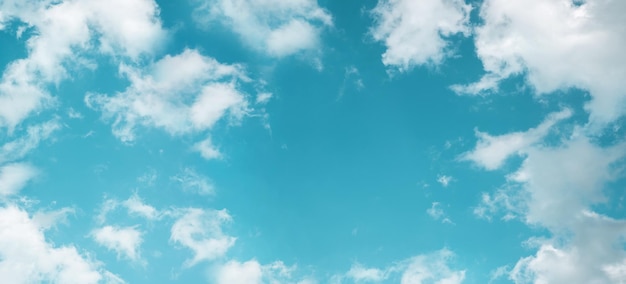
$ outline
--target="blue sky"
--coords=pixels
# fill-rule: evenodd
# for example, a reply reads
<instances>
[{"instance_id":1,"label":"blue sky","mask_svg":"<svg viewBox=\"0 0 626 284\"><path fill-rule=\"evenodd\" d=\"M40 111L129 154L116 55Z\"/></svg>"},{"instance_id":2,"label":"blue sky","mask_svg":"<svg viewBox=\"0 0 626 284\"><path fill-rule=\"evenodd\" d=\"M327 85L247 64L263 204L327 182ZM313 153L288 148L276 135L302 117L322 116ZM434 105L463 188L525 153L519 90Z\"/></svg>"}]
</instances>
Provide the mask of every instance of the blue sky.
<instances>
[{"instance_id":1,"label":"blue sky","mask_svg":"<svg viewBox=\"0 0 626 284\"><path fill-rule=\"evenodd\" d=\"M626 60L621 47L626 44L625 2L605 0L376 0L360 1L202 0L168 1L142 0L0 0L0 224L0 278L5 283L301 283L626 283L626 221L624 202L626 144L624 132Z\"/></svg>"}]
</instances>

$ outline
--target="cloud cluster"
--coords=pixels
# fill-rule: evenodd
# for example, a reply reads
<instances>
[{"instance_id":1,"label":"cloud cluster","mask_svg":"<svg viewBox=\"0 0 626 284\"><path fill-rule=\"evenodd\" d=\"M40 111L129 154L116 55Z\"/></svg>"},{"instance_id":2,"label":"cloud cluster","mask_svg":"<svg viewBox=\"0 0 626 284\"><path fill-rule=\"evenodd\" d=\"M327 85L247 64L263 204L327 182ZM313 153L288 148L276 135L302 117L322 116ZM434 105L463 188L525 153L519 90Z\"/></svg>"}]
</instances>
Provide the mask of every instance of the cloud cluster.
<instances>
[{"instance_id":1,"label":"cloud cluster","mask_svg":"<svg viewBox=\"0 0 626 284\"><path fill-rule=\"evenodd\" d=\"M438 65L451 54L449 37L458 34L468 35L470 31L469 26L469 14L472 8L462 0L424 0L420 1L408 0L380 0L377 5L371 12L374 18L375 23L370 32L374 40L384 43L386 49L382 56L382 61L384 65L395 68L402 72L407 71L416 66L425 65Z\"/></svg>"},{"instance_id":2,"label":"cloud cluster","mask_svg":"<svg viewBox=\"0 0 626 284\"><path fill-rule=\"evenodd\" d=\"M130 80L131 84L127 89L112 96L101 94L88 94L85 99L88 106L101 111L104 118L113 120L113 132L122 142L132 142L135 138L136 127L140 126L163 129L172 135L201 132L212 128L218 120L227 115L234 121L242 119L248 111L248 101L237 85L250 80L244 74L241 66L222 64L212 58L201 55L197 50L187 49L175 56L168 55L148 67L139 68L123 65L120 68L121 73Z\"/></svg>"},{"instance_id":3,"label":"cloud cluster","mask_svg":"<svg viewBox=\"0 0 626 284\"><path fill-rule=\"evenodd\" d=\"M454 270L449 266L454 257L454 253L446 248L432 253L420 255L404 260L398 262L386 268L368 268L359 263L355 263L348 272L343 275L335 275L331 281L333 283L341 283L345 280L349 280L355 283L378 283L388 281L404 284L421 283L439 283L458 284L463 282L465 278L465 270Z\"/></svg>"},{"instance_id":4,"label":"cloud cluster","mask_svg":"<svg viewBox=\"0 0 626 284\"><path fill-rule=\"evenodd\" d=\"M225 25L241 37L243 41L251 47L270 56L277 57L283 57L306 51L314 51L320 46L320 35L323 28L332 26L332 16L317 4L317 0L282 1L278 0L239 0L235 1L225 0L197 0L196 20L204 25L217 21Z\"/></svg>"},{"instance_id":5,"label":"cloud cluster","mask_svg":"<svg viewBox=\"0 0 626 284\"><path fill-rule=\"evenodd\" d=\"M564 137L556 144L547 144L545 137L548 132L557 127L556 121L569 117L569 112L563 111L551 115L537 127L524 132L519 132L498 136L479 134L479 140L474 150L463 156L490 171L501 168L505 159L512 154L523 153L523 161L519 168L507 175L507 183L494 194L483 194L482 202L474 211L478 216L490 219L492 214L505 214L503 219L507 220L517 217L529 225L547 228L551 233L550 238L529 243L538 250L535 255L522 258L509 273L510 279L517 283L617 283L626 281L626 275L619 272L625 269L626 251L621 249L626 232L626 221L616 219L594 212L593 207L606 201L606 185L622 176L623 159L626 155L626 143L620 141L608 146L598 145L583 128L575 128L569 137ZM484 137L489 137L487 144Z\"/></svg>"},{"instance_id":6,"label":"cloud cluster","mask_svg":"<svg viewBox=\"0 0 626 284\"><path fill-rule=\"evenodd\" d=\"M28 58L15 60L6 67L0 81L0 127L7 127L10 132L33 112L52 105L56 99L47 90L50 84L59 84L63 79L71 78L70 71L79 68L93 68L95 63L83 55L90 53L97 53L136 60L143 54L150 55L166 36L158 17L158 7L153 0L117 0L104 2L94 1L18 1L10 0L0 2L2 14L0 26L6 27L10 24L20 26L17 30L17 36L21 38L23 29L28 28L35 32L26 42L28 53Z\"/></svg>"},{"instance_id":7,"label":"cloud cluster","mask_svg":"<svg viewBox=\"0 0 626 284\"><path fill-rule=\"evenodd\" d=\"M45 238L44 232L46 228L31 218L27 212L13 205L0 207L0 277L4 283L12 284L50 282L55 283L122 283L118 277L103 269L99 263L82 253L74 246L56 246Z\"/></svg>"},{"instance_id":8,"label":"cloud cluster","mask_svg":"<svg viewBox=\"0 0 626 284\"><path fill-rule=\"evenodd\" d=\"M214 210L206 209L191 208L182 210L181 215L176 221L172 227L170 240L174 243L181 245L189 249L193 252L194 256L185 262L185 266L189 267L193 266L202 261L208 261L220 258L234 245L237 238L228 235L223 232L222 227L225 223L231 222L232 218L226 210Z\"/></svg>"},{"instance_id":9,"label":"cloud cluster","mask_svg":"<svg viewBox=\"0 0 626 284\"><path fill-rule=\"evenodd\" d=\"M586 106L591 116L592 122L601 124L609 122L624 114L624 98L626 94L623 87L623 79L626 75L626 60L621 47L626 44L626 32L623 28L626 22L621 12L626 9L626 4L622 1L598 0L576 1L554 0L545 1L541 0L487 0L481 5L480 18L485 22L475 30L475 39L476 51L487 73L477 82L469 85L453 87L458 93L478 94L497 89L499 82L512 76L523 75L528 83L539 94L546 94L570 88L578 88L588 91L592 99Z\"/></svg>"}]
</instances>

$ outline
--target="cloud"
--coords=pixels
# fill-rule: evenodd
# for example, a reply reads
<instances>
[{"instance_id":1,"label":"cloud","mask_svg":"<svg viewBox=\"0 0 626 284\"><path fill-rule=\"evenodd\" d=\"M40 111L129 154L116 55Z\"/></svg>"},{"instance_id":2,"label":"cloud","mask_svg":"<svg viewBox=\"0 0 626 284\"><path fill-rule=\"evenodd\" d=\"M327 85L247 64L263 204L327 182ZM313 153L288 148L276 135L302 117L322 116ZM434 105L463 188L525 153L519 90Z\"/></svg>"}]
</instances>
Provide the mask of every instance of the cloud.
<instances>
[{"instance_id":1,"label":"cloud","mask_svg":"<svg viewBox=\"0 0 626 284\"><path fill-rule=\"evenodd\" d=\"M127 213L132 216L136 216L144 218L149 221L153 221L159 219L169 213L160 211L150 205L145 203L137 193L135 193L127 199L120 202L119 200L110 198L109 199L105 199L100 208L98 214L95 218L98 224L102 224L106 223L107 217L109 213L114 211L121 207L125 208Z\"/></svg>"},{"instance_id":2,"label":"cloud","mask_svg":"<svg viewBox=\"0 0 626 284\"><path fill-rule=\"evenodd\" d=\"M439 202L433 202L431 208L427 209L426 213L436 221L441 220L442 223L453 224L453 223L446 215Z\"/></svg>"},{"instance_id":3,"label":"cloud","mask_svg":"<svg viewBox=\"0 0 626 284\"><path fill-rule=\"evenodd\" d=\"M183 246L193 251L194 256L185 262L185 267L191 267L202 261L209 261L217 259L225 255L228 250L235 244L236 238L225 234L221 228L224 224L232 221L232 218L226 210L218 210L190 208L188 209L181 209L182 216L177 219L171 229L170 241Z\"/></svg>"},{"instance_id":4,"label":"cloud","mask_svg":"<svg viewBox=\"0 0 626 284\"><path fill-rule=\"evenodd\" d=\"M32 217L32 221L40 228L47 230L51 228L56 228L56 225L60 223L67 223L67 217L71 214L75 214L75 210L72 208L67 207L56 210L44 211L39 211L35 213Z\"/></svg>"},{"instance_id":5,"label":"cloud","mask_svg":"<svg viewBox=\"0 0 626 284\"><path fill-rule=\"evenodd\" d=\"M569 114L565 115L551 115L539 127L523 132L494 137L495 140L513 135L519 135L525 142L515 143L514 147L504 148L508 154L496 155L501 159L483 159L484 157L475 160L482 163L486 169L497 168L502 159L514 152L524 153L524 159L520 167L506 176L506 183L493 194L484 193L481 204L473 210L476 215L489 219L496 214L505 214L503 219L507 220L518 217L527 224L534 227L542 227L549 230L550 236L546 239L529 242L537 250L535 254L519 260L509 274L509 278L516 283L616 283L626 281L626 276L622 272L626 251L622 249L626 235L626 221L605 216L593 211L594 206L607 202L606 194L612 191L607 185L623 176L623 159L626 155L626 143L618 141L608 145L598 145L597 139L588 137L589 133L585 128L574 127L570 136L556 142L546 143L545 134L553 127L557 117L566 118ZM490 143L482 151L495 151L489 148L498 143Z\"/></svg>"},{"instance_id":6,"label":"cloud","mask_svg":"<svg viewBox=\"0 0 626 284\"><path fill-rule=\"evenodd\" d=\"M235 260L228 261L228 262L217 267L214 277L216 284L250 284L273 283L296 283L300 284L311 283L317 283L314 279L305 277L301 278L294 276L294 273L297 268L296 266L286 266L283 262L279 261L264 265L260 264L257 260L252 259L243 263Z\"/></svg>"},{"instance_id":7,"label":"cloud","mask_svg":"<svg viewBox=\"0 0 626 284\"><path fill-rule=\"evenodd\" d=\"M7 66L0 81L0 127L7 127L10 131L33 112L54 105L56 99L46 90L50 86L70 77L68 70L80 68L95 68L94 63L84 56L94 51L134 60L142 54L150 54L165 36L158 19L158 9L153 0L116 0L105 3L93 1L2 1L0 7L4 21L18 21L34 30L34 35L26 41L28 57L14 61Z\"/></svg>"},{"instance_id":8,"label":"cloud","mask_svg":"<svg viewBox=\"0 0 626 284\"><path fill-rule=\"evenodd\" d=\"M249 46L270 56L277 57L284 57L304 51L313 51L319 48L320 35L323 28L332 26L332 18L330 14L319 6L316 0L283 1L277 0L242 0L238 1L222 0L197 0L196 21L203 25L207 25L214 21L220 22L231 29L235 33Z\"/></svg>"},{"instance_id":9,"label":"cloud","mask_svg":"<svg viewBox=\"0 0 626 284\"><path fill-rule=\"evenodd\" d=\"M448 37L458 34L468 35L470 31L469 26L469 14L472 8L462 0L427 0L423 1L403 0L379 0L377 5L371 12L374 18L374 26L369 30L374 40L384 43L386 49L382 56L382 61L385 66L396 68L401 72L405 72L416 66L429 64L438 65L452 53L449 47Z\"/></svg>"},{"instance_id":10,"label":"cloud","mask_svg":"<svg viewBox=\"0 0 626 284\"><path fill-rule=\"evenodd\" d=\"M18 160L26 156L30 152L38 147L41 142L51 137L52 133L60 129L62 127L56 118L47 122L32 126L29 126L26 131L25 135L7 143L3 144L0 148L0 163Z\"/></svg>"},{"instance_id":11,"label":"cloud","mask_svg":"<svg viewBox=\"0 0 626 284\"><path fill-rule=\"evenodd\" d=\"M217 272L215 276L216 284L261 284L263 272L261 266L258 262L254 260L250 260L242 263L235 261L230 261L220 267Z\"/></svg>"},{"instance_id":12,"label":"cloud","mask_svg":"<svg viewBox=\"0 0 626 284\"><path fill-rule=\"evenodd\" d=\"M215 187L210 179L198 173L192 168L184 168L178 175L171 177L171 180L176 182L180 184L184 191L195 193L201 195L211 195L215 194Z\"/></svg>"},{"instance_id":13,"label":"cloud","mask_svg":"<svg viewBox=\"0 0 626 284\"><path fill-rule=\"evenodd\" d=\"M93 230L91 233L91 237L100 245L117 253L118 258L125 257L135 262L141 258L139 252L140 246L143 241L141 232L135 227L106 226Z\"/></svg>"},{"instance_id":14,"label":"cloud","mask_svg":"<svg viewBox=\"0 0 626 284\"><path fill-rule=\"evenodd\" d=\"M126 208L129 214L134 215L140 216L148 220L155 220L160 218L160 212L152 206L145 204L141 198L137 194L133 194L130 198L124 201L123 204Z\"/></svg>"},{"instance_id":15,"label":"cloud","mask_svg":"<svg viewBox=\"0 0 626 284\"><path fill-rule=\"evenodd\" d=\"M376 268L367 268L358 263L355 263L346 274L346 277L352 279L355 283L366 282L381 282L387 278L386 272Z\"/></svg>"},{"instance_id":16,"label":"cloud","mask_svg":"<svg viewBox=\"0 0 626 284\"><path fill-rule=\"evenodd\" d=\"M15 164L10 164L0 167L0 197L6 197L11 196L16 194L31 180L37 175L37 170L33 167L27 164L19 163L13 163Z\"/></svg>"},{"instance_id":17,"label":"cloud","mask_svg":"<svg viewBox=\"0 0 626 284\"><path fill-rule=\"evenodd\" d=\"M589 91L592 100L586 104L586 108L590 113L592 122L601 123L609 122L624 114L624 99L625 95L623 79L626 75L626 59L621 48L626 44L626 31L622 27L626 24L626 20L620 11L626 10L626 4L622 1L590 0L585 1L537 0L488 0L483 3L480 12L480 19L485 22L476 29L475 43L477 54L483 64L486 74L478 83L452 87L459 93L477 94L496 89L501 80L518 75L524 75L527 82L539 95L570 88L578 88Z\"/></svg>"},{"instance_id":18,"label":"cloud","mask_svg":"<svg viewBox=\"0 0 626 284\"><path fill-rule=\"evenodd\" d=\"M517 283L622 283L626 282L626 275L622 272L626 271L625 252L623 248L623 239L626 235L626 221L606 217L590 211L585 211L570 218L577 223L570 227L574 234L564 243L555 238L538 243L538 249L535 255L520 259L510 272L509 278Z\"/></svg>"},{"instance_id":19,"label":"cloud","mask_svg":"<svg viewBox=\"0 0 626 284\"><path fill-rule=\"evenodd\" d=\"M109 272L103 270L97 262L79 253L76 247L71 245L56 247L45 239L44 228L32 220L27 212L13 205L0 208L0 256L0 277L4 283L11 284L48 282L59 283L74 283L78 284L89 283L99 283L103 281L111 280L113 275Z\"/></svg>"},{"instance_id":20,"label":"cloud","mask_svg":"<svg viewBox=\"0 0 626 284\"><path fill-rule=\"evenodd\" d=\"M572 111L567 108L562 111L550 114L541 124L536 127L523 132L515 132L497 136L492 136L484 132L476 131L476 135L478 138L477 146L470 152L466 153L461 156L461 160L466 160L471 161L488 170L495 170L501 167L506 159L515 154L520 155L532 145L541 142L556 124L563 120L567 119L572 116Z\"/></svg>"},{"instance_id":21,"label":"cloud","mask_svg":"<svg viewBox=\"0 0 626 284\"><path fill-rule=\"evenodd\" d=\"M444 187L446 187L455 179L451 176L443 175L439 175L437 179L437 182L441 184Z\"/></svg>"},{"instance_id":22,"label":"cloud","mask_svg":"<svg viewBox=\"0 0 626 284\"><path fill-rule=\"evenodd\" d=\"M206 139L194 144L193 149L194 150L200 153L201 156L207 160L218 159L222 158L222 154L216 146L214 146L210 137L206 138Z\"/></svg>"},{"instance_id":23,"label":"cloud","mask_svg":"<svg viewBox=\"0 0 626 284\"><path fill-rule=\"evenodd\" d=\"M447 249L443 249L432 253L420 255L394 263L394 264L383 269L377 268L368 268L358 263L354 264L350 270L343 275L333 277L337 283L341 283L341 279L349 279L357 283L375 283L387 281L404 284L423 283L445 283L449 284L462 283L465 278L465 270L454 270L449 267L449 263L454 259L454 253Z\"/></svg>"},{"instance_id":24,"label":"cloud","mask_svg":"<svg viewBox=\"0 0 626 284\"><path fill-rule=\"evenodd\" d=\"M113 121L113 134L125 143L134 141L137 126L162 129L172 135L194 133L211 129L215 123L227 115L233 121L240 121L248 113L248 103L244 94L238 88L238 83L250 81L244 76L242 66L221 64L212 58L203 56L196 50L187 49L180 54L173 56L168 55L150 66L140 69L124 65L120 67L121 74L128 78L132 84L124 91L111 96L100 94L88 94L85 99L88 106L101 111L104 119Z\"/></svg>"}]
</instances>

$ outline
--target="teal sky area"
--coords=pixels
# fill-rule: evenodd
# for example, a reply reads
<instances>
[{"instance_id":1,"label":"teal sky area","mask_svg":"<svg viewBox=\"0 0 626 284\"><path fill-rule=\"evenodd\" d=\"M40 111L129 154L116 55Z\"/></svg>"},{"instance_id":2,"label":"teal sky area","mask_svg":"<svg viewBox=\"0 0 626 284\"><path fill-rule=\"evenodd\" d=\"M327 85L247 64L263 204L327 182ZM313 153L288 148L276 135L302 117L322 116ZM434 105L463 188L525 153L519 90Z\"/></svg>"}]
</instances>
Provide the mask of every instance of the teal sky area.
<instances>
[{"instance_id":1,"label":"teal sky area","mask_svg":"<svg viewBox=\"0 0 626 284\"><path fill-rule=\"evenodd\" d=\"M210 283L215 284L430 283L626 283L626 225L624 199L626 143L624 137L626 59L621 48L626 42L625 2L602 0L371 0L365 1L293 0L109 0L0 0L0 259L1 283Z\"/></svg>"}]
</instances>

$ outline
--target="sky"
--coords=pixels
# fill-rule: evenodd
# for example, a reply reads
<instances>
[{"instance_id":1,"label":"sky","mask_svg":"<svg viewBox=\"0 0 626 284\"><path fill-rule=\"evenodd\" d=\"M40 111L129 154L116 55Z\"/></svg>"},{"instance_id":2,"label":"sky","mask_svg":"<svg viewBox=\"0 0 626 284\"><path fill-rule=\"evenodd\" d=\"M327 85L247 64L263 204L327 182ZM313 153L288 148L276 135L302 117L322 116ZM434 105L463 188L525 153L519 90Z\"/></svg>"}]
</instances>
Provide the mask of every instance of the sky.
<instances>
[{"instance_id":1,"label":"sky","mask_svg":"<svg viewBox=\"0 0 626 284\"><path fill-rule=\"evenodd\" d=\"M625 0L219 0L0 0L0 277L2 283L134 283L293 284L386 283L417 284L496 283L626 283L626 130L626 57Z\"/></svg>"}]
</instances>

